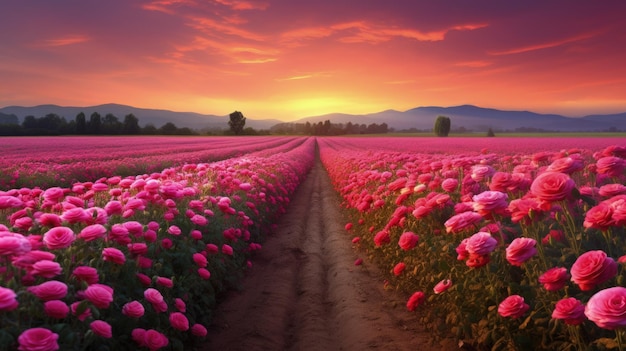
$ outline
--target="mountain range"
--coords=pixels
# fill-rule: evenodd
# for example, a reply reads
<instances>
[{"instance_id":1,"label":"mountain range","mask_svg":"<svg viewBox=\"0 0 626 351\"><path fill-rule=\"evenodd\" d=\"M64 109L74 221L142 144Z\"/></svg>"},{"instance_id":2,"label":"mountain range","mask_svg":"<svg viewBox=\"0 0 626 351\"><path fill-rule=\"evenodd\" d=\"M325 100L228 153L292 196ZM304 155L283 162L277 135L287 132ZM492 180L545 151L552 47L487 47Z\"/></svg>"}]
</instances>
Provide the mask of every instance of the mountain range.
<instances>
[{"instance_id":1,"label":"mountain range","mask_svg":"<svg viewBox=\"0 0 626 351\"><path fill-rule=\"evenodd\" d=\"M552 131L589 131L626 130L626 113L589 115L577 118L553 114L543 114L526 111L510 111L479 107L471 105L444 107L430 106L414 108L406 111L389 110L367 114L348 114L336 113L302 118L288 123L318 123L329 119L332 123L375 124L387 123L388 127L397 130L415 129L420 130L431 130L438 115L444 115L451 119L452 129L464 128L469 131L483 132L490 128L494 130L512 130L530 128ZM42 105L30 107L12 106L0 108L0 123L17 118L20 123L26 116L41 117L53 113L72 121L81 111L88 117L94 112L98 112L102 117L110 113L122 120L128 114L133 113L138 119L141 126L149 124L159 127L171 121L178 127L186 127L197 130L218 129L228 129L229 115L222 116L189 112L177 112L166 110L139 108L115 103L85 107L66 107L54 105ZM257 119L246 117L246 127L257 129L269 129L273 126L286 122L276 119Z\"/></svg>"}]
</instances>

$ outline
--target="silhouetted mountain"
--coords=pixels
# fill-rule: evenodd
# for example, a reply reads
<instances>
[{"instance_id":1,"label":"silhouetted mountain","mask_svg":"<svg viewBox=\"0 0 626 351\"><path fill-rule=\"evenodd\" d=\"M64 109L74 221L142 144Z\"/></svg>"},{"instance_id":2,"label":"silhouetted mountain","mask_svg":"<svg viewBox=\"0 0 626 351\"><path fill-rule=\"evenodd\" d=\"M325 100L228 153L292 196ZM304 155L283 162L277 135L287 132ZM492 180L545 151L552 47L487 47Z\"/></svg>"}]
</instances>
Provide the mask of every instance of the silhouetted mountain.
<instances>
[{"instance_id":1,"label":"silhouetted mountain","mask_svg":"<svg viewBox=\"0 0 626 351\"><path fill-rule=\"evenodd\" d=\"M449 107L439 107L433 106L419 107L402 112L393 110L388 110L375 113L359 115L339 114L331 114L308 117L293 122L296 123L317 123L321 121L329 120L333 123L345 123L349 122L361 124L381 123L386 122L390 128L398 130L408 129L429 130L433 128L435 119L440 115L450 117L453 131L462 127L471 131L484 132L491 128L495 130L515 130L519 128L531 128L552 131L605 131L613 128L619 130L626 130L626 113L606 115L593 115L580 118L567 117L554 114L542 114L526 111L506 111L488 108L483 108L470 105Z\"/></svg>"},{"instance_id":2,"label":"silhouetted mountain","mask_svg":"<svg viewBox=\"0 0 626 351\"><path fill-rule=\"evenodd\" d=\"M592 115L576 118L553 114L541 114L528 111L510 111L485 108L469 105L445 107L430 106L414 108L406 111L387 110L368 114L351 114L335 113L303 118L291 123L318 123L329 119L332 123L375 124L387 123L390 128L397 130L415 129L422 130L431 130L438 115L450 116L453 131L462 128L470 131L485 132L490 128L494 130L515 130L521 128L531 128L549 131L591 131L626 130L626 113L599 115ZM132 113L138 118L141 126L151 124L158 128L168 122L173 122L178 128L187 127L197 130L210 129L228 129L229 115L222 116L201 114L192 112L177 112L165 110L139 108L116 104L106 104L89 107L65 107L54 105L43 105L31 107L12 106L0 108L0 115L15 115L21 121L28 115L42 117L50 113L65 117L67 121L74 120L77 114L83 112L88 120L92 112L98 112L102 117L111 112L122 121L125 115ZM252 119L246 115L246 127L257 129L269 129L273 126L284 122L276 119Z\"/></svg>"},{"instance_id":3,"label":"silhouetted mountain","mask_svg":"<svg viewBox=\"0 0 626 351\"><path fill-rule=\"evenodd\" d=\"M18 117L20 122L27 116L31 115L37 117L42 117L48 114L53 113L65 118L68 121L74 120L79 113L83 111L88 121L91 114L95 112L99 113L102 117L110 113L114 115L122 122L125 116L132 113L139 121L140 126L151 124L158 128L169 122L173 123L180 128L186 127L197 130L210 129L228 129L229 115L224 116L208 115L191 112L177 112L165 110L137 108L131 106L115 104L104 104L102 105L83 107L66 107L54 105L42 105L31 107L12 106L0 108L0 113L7 114L12 114ZM276 120L259 120L251 119L246 116L246 127L251 127L255 129L267 129L282 121Z\"/></svg>"}]
</instances>

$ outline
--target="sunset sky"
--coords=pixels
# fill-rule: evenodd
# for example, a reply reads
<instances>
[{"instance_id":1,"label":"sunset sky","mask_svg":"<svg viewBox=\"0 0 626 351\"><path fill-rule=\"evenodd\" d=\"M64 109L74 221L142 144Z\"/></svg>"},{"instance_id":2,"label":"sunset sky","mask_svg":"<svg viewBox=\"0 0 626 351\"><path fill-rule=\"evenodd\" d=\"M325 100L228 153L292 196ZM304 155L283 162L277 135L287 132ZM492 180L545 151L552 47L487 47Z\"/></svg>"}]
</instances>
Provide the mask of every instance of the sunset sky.
<instances>
[{"instance_id":1,"label":"sunset sky","mask_svg":"<svg viewBox=\"0 0 626 351\"><path fill-rule=\"evenodd\" d=\"M534 0L530 1L340 0L209 0L121 0L99 1L71 0L3 1L0 5L0 107L13 105L28 106L47 104L82 106L117 103L140 107L225 115L237 109L252 119L275 118L286 120L334 112L367 113L389 109L404 110L420 106L449 106L472 104L483 107L562 114L574 117L592 113L626 112L626 1Z\"/></svg>"}]
</instances>

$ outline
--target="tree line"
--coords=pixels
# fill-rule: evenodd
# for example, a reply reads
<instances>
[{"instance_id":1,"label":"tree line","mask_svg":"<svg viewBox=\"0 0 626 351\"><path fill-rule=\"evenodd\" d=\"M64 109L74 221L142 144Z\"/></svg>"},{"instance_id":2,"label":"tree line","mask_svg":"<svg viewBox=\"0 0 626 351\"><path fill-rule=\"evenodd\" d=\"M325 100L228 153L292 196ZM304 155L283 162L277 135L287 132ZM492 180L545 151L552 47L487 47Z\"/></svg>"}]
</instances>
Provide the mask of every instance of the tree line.
<instances>
[{"instance_id":1,"label":"tree line","mask_svg":"<svg viewBox=\"0 0 626 351\"><path fill-rule=\"evenodd\" d=\"M64 135L190 135L197 134L188 127L179 128L173 123L169 122L158 128L151 124L141 127L138 118L131 113L127 115L121 120L113 114L109 113L103 117L97 112L93 112L88 118L82 111L72 120L68 121L65 117L50 113L42 117L37 117L30 115L25 117L21 124L10 123L0 124L0 135L5 136L15 136Z\"/></svg>"},{"instance_id":2,"label":"tree line","mask_svg":"<svg viewBox=\"0 0 626 351\"><path fill-rule=\"evenodd\" d=\"M269 130L274 134L292 134L315 135L321 136L328 135L363 134L384 134L390 132L388 125L385 123L380 124L372 123L368 125L349 122L345 123L333 123L326 119L324 122L310 123L312 122L300 123L281 123L274 126Z\"/></svg>"}]
</instances>

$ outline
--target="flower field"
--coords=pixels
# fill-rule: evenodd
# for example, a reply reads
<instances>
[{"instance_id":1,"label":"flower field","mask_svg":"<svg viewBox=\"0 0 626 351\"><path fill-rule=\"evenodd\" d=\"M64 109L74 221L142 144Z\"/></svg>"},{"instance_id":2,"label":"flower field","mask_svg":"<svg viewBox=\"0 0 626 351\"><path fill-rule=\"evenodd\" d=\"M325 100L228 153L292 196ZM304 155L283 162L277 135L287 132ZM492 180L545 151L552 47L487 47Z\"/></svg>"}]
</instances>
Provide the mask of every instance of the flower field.
<instances>
[{"instance_id":1,"label":"flower field","mask_svg":"<svg viewBox=\"0 0 626 351\"><path fill-rule=\"evenodd\" d=\"M309 138L179 138L173 141L159 138L75 138L59 141L59 145L50 145L50 139L34 139L0 139L12 151L3 154L3 170L19 171L13 182L22 186L0 190L0 349L39 350L154 350L163 349L182 350L205 337L218 296L234 286L248 266L251 253L260 249L263 238L289 205L290 197L314 162L315 139ZM91 178L63 186L25 186L40 176L52 182ZM143 170L134 176L113 174L124 166L128 172ZM174 165L153 172L164 162ZM214 159L220 160L212 163L200 162ZM128 148L137 152L125 153Z\"/></svg>"},{"instance_id":2,"label":"flower field","mask_svg":"<svg viewBox=\"0 0 626 351\"><path fill-rule=\"evenodd\" d=\"M289 137L277 138L261 137L249 138L227 137L179 137L151 136L130 138L114 136L110 137L60 137L51 142L49 138L27 137L0 137L0 147L2 154L0 161L0 189L27 187L69 186L76 182L92 181L102 177L123 176L133 176L138 174L158 172L166 168L187 163L206 163L225 159L286 144L291 142L298 143L298 138Z\"/></svg>"},{"instance_id":3,"label":"flower field","mask_svg":"<svg viewBox=\"0 0 626 351\"><path fill-rule=\"evenodd\" d=\"M406 295L406 313L415 313L434 337L456 337L461 345L480 350L589 350L626 349L626 142L622 139L598 138L434 138L170 137L79 137L71 138L0 138L3 155L0 165L0 350L182 350L203 342L219 298L236 285L282 214L289 209L291 196L314 164L317 150L350 220L344 238L369 260L357 259L355 266L374 262L388 273L384 288Z\"/></svg>"},{"instance_id":4,"label":"flower field","mask_svg":"<svg viewBox=\"0 0 626 351\"><path fill-rule=\"evenodd\" d=\"M626 144L623 139L507 138L482 139L442 138L393 139L389 138L318 138L321 159L353 220L345 226L351 241L389 274L385 288L401 290L407 297L407 310L420 314L420 319L433 334L444 337L452 333L462 345L482 350L585 350L626 349L626 283L624 279L626 256Z\"/></svg>"}]
</instances>

